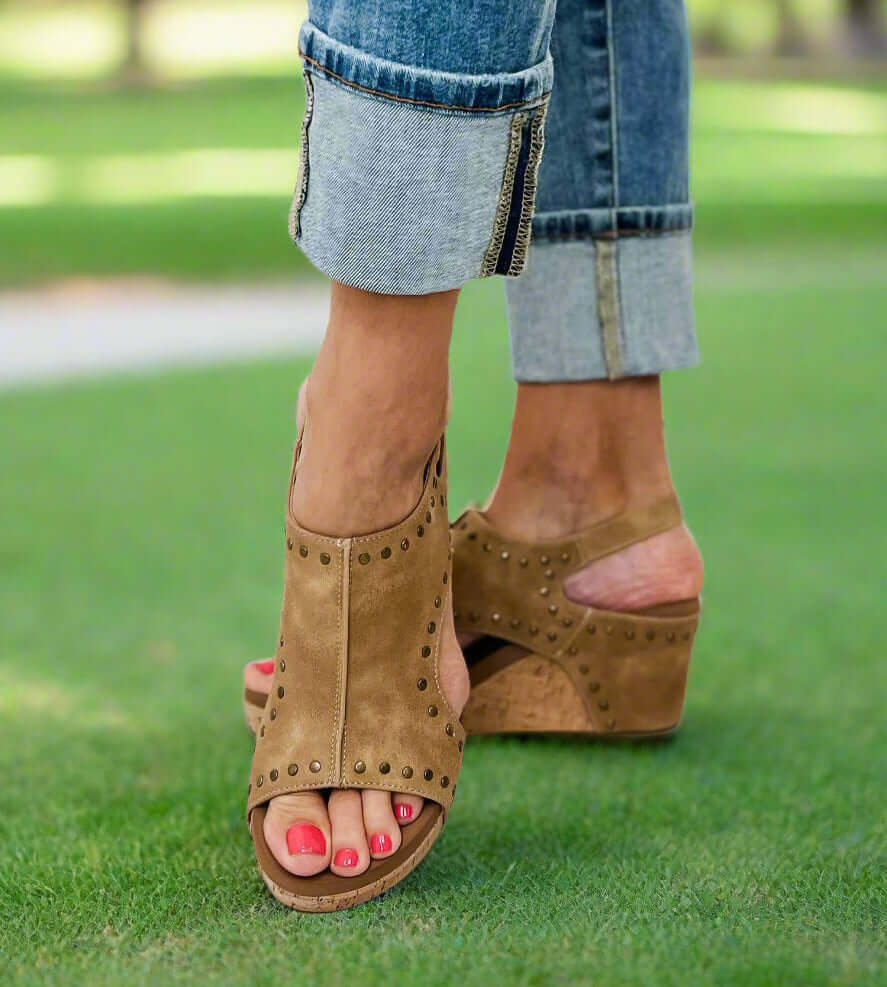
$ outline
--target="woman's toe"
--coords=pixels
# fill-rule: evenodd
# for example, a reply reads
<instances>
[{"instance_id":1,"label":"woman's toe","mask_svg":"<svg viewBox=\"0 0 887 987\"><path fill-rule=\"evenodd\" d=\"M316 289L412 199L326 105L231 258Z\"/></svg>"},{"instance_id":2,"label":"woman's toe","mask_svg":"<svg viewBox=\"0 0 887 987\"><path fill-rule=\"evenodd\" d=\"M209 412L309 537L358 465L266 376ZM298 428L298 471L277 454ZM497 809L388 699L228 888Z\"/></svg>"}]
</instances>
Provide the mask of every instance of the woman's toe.
<instances>
[{"instance_id":1,"label":"woman's toe","mask_svg":"<svg viewBox=\"0 0 887 987\"><path fill-rule=\"evenodd\" d=\"M328 809L332 832L332 842L330 870L341 876L355 876L364 872L369 865L371 858L364 825L361 794L355 790L334 790L329 794Z\"/></svg>"},{"instance_id":2,"label":"woman's toe","mask_svg":"<svg viewBox=\"0 0 887 987\"><path fill-rule=\"evenodd\" d=\"M270 692L275 664L274 660L269 660L254 661L247 664L244 669L244 684L246 689L266 694Z\"/></svg>"},{"instance_id":3,"label":"woman's toe","mask_svg":"<svg viewBox=\"0 0 887 987\"><path fill-rule=\"evenodd\" d=\"M395 818L401 826L407 825L416 819L422 810L423 804L423 799L417 796L397 793L392 796L392 807Z\"/></svg>"},{"instance_id":4,"label":"woman's toe","mask_svg":"<svg viewBox=\"0 0 887 987\"><path fill-rule=\"evenodd\" d=\"M389 856L397 850L401 843L400 827L395 817L392 807L392 798L390 792L374 790L365 790L361 792L364 826L370 849L371 856L375 859L382 859Z\"/></svg>"},{"instance_id":5,"label":"woman's toe","mask_svg":"<svg viewBox=\"0 0 887 987\"><path fill-rule=\"evenodd\" d=\"M264 821L263 830L266 842L272 854L285 869L298 876L312 876L326 869L330 862L331 834L329 817L324 799L317 791L278 796L271 800Z\"/></svg>"}]
</instances>

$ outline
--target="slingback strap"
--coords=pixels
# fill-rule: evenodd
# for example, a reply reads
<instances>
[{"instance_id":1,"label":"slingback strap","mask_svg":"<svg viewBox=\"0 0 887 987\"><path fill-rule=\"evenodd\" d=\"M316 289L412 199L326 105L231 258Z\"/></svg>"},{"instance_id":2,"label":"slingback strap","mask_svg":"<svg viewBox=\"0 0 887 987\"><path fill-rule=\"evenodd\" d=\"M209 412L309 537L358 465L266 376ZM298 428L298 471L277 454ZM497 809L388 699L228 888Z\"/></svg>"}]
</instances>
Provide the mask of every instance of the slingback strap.
<instances>
[{"instance_id":1,"label":"slingback strap","mask_svg":"<svg viewBox=\"0 0 887 987\"><path fill-rule=\"evenodd\" d=\"M349 538L327 538L300 527L287 506L285 580L279 640L270 695L260 723L252 765L247 812L277 796L300 791L335 788L371 788L414 794L449 808L461 762L465 731L441 689L438 668L443 616L452 587L444 440L440 440L426 464L423 492L415 509L400 523L379 533ZM299 448L297 443L290 482L295 481Z\"/></svg>"},{"instance_id":2,"label":"slingback strap","mask_svg":"<svg viewBox=\"0 0 887 987\"><path fill-rule=\"evenodd\" d=\"M584 654L592 643L587 630L607 635L607 628L619 628L620 634L631 633L631 649L644 648L647 632L660 630L682 640L684 634L694 632L698 618L698 602L689 600L680 608L640 615L602 611L568 599L562 585L570 574L599 559L679 525L683 519L678 501L673 496L643 509L622 513L563 540L531 543L508 538L498 532L483 513L474 509L464 512L453 526L454 578L456 587L455 616L458 630L497 637L538 654L557 659ZM636 625L643 615L643 626Z\"/></svg>"}]
</instances>

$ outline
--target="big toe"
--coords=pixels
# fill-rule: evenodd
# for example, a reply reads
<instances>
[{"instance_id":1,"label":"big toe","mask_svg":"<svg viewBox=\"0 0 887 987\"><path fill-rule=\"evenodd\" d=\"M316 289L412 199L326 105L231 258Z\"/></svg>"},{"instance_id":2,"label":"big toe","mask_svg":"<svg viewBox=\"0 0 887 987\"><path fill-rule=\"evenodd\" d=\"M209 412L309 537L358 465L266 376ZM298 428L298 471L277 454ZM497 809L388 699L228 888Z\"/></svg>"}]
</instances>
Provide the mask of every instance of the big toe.
<instances>
[{"instance_id":1,"label":"big toe","mask_svg":"<svg viewBox=\"0 0 887 987\"><path fill-rule=\"evenodd\" d=\"M316 791L279 796L271 800L264 820L263 829L265 840L272 854L285 869L295 875L306 877L314 875L326 869L330 864L331 828L326 804L321 794Z\"/></svg>"}]
</instances>

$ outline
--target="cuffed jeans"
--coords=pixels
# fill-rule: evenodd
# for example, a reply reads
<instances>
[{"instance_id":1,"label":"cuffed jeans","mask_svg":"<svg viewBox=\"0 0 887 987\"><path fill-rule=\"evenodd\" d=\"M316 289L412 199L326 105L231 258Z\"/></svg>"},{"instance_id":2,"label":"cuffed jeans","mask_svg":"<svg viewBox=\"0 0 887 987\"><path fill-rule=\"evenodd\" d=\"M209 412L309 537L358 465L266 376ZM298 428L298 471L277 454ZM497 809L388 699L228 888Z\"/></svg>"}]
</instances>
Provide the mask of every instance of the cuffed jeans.
<instances>
[{"instance_id":1,"label":"cuffed jeans","mask_svg":"<svg viewBox=\"0 0 887 987\"><path fill-rule=\"evenodd\" d=\"M475 277L504 274L514 370L518 381L563 381L643 375L693 365L697 359L691 304L690 205L688 198L689 34L682 0L490 0L443 4L428 0L313 0L299 36L307 92L299 175L290 218L290 234L316 266L334 280L366 290L398 294L420 294L457 288Z\"/></svg>"}]
</instances>

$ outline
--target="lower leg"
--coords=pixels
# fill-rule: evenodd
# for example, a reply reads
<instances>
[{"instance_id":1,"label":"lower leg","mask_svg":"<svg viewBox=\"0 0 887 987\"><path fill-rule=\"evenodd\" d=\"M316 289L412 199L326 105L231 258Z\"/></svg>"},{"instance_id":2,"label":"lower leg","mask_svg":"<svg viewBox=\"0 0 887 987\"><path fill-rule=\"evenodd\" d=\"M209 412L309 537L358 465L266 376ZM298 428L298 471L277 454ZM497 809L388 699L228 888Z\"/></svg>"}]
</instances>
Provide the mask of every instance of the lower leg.
<instances>
[{"instance_id":1,"label":"lower leg","mask_svg":"<svg viewBox=\"0 0 887 987\"><path fill-rule=\"evenodd\" d=\"M665 448L659 377L651 376L608 381L519 385L511 437L501 476L486 513L503 534L530 540L558 539L629 509L645 506L674 493ZM702 560L688 530L683 526L606 557L567 579L567 594L578 601L612 609L635 609L697 596L702 586Z\"/></svg>"},{"instance_id":2,"label":"lower leg","mask_svg":"<svg viewBox=\"0 0 887 987\"><path fill-rule=\"evenodd\" d=\"M334 283L328 330L304 394L302 414L306 416L298 474L292 493L292 512L302 527L327 535L344 537L388 528L410 513L421 495L424 466L445 425L448 394L448 351L457 292L405 297L372 294ZM371 859L388 857L400 847L400 828L417 816L423 804L421 798L370 790L334 791L327 802L318 791L272 798L264 823L265 838L271 852L287 870L306 877L328 868L344 876L356 876L368 867ZM443 616L439 670L441 686L454 710L460 714L468 695L468 674L456 640L451 607ZM247 668L247 687L268 692L261 662Z\"/></svg>"}]
</instances>

